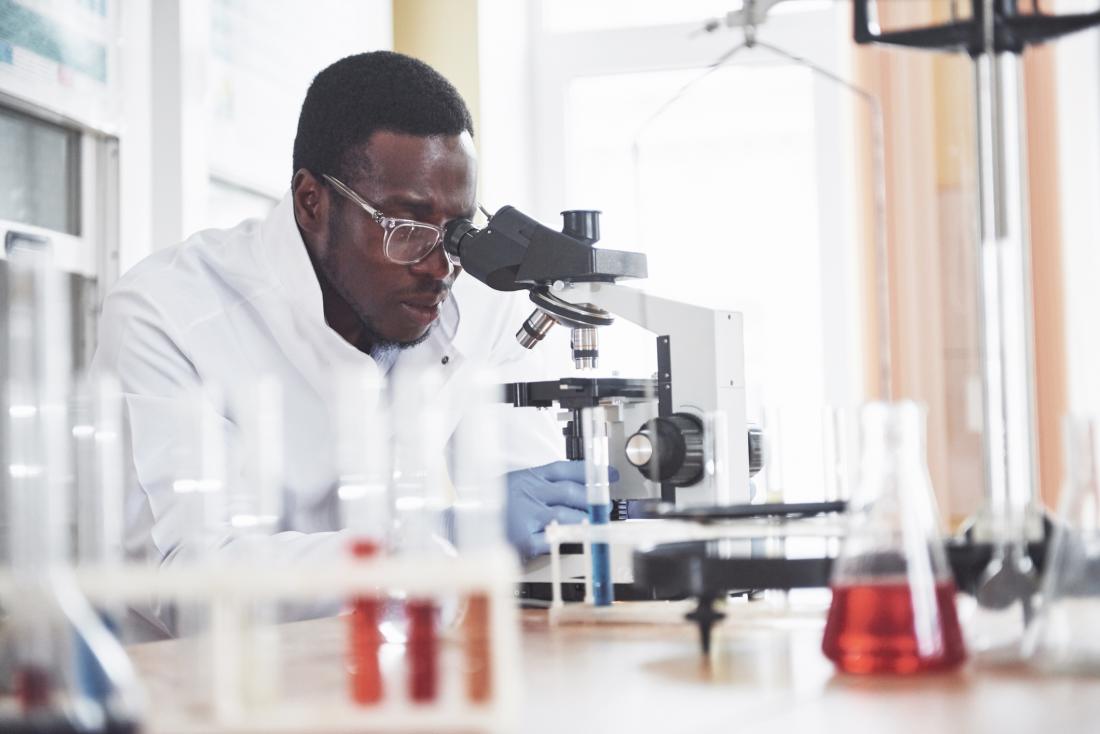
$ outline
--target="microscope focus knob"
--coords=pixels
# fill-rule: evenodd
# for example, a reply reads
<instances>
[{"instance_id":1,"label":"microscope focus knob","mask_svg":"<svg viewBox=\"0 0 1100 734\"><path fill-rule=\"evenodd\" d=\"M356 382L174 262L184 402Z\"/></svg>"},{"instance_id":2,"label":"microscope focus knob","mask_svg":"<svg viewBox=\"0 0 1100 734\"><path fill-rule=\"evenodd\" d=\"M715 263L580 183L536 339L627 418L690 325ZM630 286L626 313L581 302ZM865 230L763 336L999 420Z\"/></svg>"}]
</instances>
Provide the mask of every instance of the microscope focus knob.
<instances>
[{"instance_id":1,"label":"microscope focus knob","mask_svg":"<svg viewBox=\"0 0 1100 734\"><path fill-rule=\"evenodd\" d=\"M749 426L747 432L748 441L749 471L749 476L755 476L763 468L765 460L765 436L762 428L758 426Z\"/></svg>"},{"instance_id":2,"label":"microscope focus knob","mask_svg":"<svg viewBox=\"0 0 1100 734\"><path fill-rule=\"evenodd\" d=\"M702 477L704 465L703 452L703 427L698 417L685 413L676 413L668 417L656 418L649 421L627 440L625 447L626 458L633 465L649 480L657 482L667 482L675 486L689 486L695 484Z\"/></svg>"}]
</instances>

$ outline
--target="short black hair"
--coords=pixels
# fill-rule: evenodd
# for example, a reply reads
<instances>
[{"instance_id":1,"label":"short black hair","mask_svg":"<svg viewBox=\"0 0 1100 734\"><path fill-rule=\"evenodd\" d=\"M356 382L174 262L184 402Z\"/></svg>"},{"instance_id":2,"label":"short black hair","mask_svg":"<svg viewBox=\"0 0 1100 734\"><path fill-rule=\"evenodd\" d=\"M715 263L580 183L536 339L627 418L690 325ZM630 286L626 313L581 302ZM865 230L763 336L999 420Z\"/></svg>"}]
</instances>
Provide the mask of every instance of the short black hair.
<instances>
[{"instance_id":1,"label":"short black hair","mask_svg":"<svg viewBox=\"0 0 1100 734\"><path fill-rule=\"evenodd\" d=\"M380 130L426 137L440 135L455 136L467 131L473 136L473 124L468 108L455 87L437 71L422 61L396 52L377 51L348 56L332 64L316 75L309 88L302 105L293 150L293 174L304 168L317 175L326 174L349 177L356 163L347 159L349 150L368 141L373 133Z\"/></svg>"}]
</instances>

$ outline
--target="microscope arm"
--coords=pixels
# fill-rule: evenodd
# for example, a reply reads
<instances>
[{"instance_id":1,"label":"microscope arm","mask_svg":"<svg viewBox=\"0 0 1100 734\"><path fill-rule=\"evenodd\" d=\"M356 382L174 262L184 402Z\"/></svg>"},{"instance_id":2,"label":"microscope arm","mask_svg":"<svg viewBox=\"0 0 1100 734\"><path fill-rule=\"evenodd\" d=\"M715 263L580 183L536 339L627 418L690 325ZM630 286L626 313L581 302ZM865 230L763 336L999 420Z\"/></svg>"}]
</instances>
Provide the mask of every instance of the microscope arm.
<instances>
[{"instance_id":1,"label":"microscope arm","mask_svg":"<svg viewBox=\"0 0 1100 734\"><path fill-rule=\"evenodd\" d=\"M593 304L660 337L668 337L669 355L669 375L658 375L659 380L671 383L671 403L673 412L689 412L701 417L709 413L722 413L726 417L729 444L728 457L731 497L712 497L701 493L697 500L691 496L693 488L681 488L677 501L685 505L711 503L748 502L749 459L746 450L747 421L745 392L743 322L740 313L703 307L652 295L631 287L604 283L576 283L553 291L554 296L574 304Z\"/></svg>"}]
</instances>

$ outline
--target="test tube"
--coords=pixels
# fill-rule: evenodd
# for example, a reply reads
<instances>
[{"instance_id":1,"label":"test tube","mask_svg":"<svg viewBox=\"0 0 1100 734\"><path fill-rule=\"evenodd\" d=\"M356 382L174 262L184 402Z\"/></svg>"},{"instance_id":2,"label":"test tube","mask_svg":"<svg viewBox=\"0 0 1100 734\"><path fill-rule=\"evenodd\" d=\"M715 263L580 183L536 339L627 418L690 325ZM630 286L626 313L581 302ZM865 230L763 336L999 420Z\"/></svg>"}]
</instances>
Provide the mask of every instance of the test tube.
<instances>
[{"instance_id":1,"label":"test tube","mask_svg":"<svg viewBox=\"0 0 1100 734\"><path fill-rule=\"evenodd\" d=\"M48 252L15 249L10 254L8 266L9 311L7 352L9 441L6 450L12 572L15 589L9 611L16 647L15 687L23 715L33 718L43 730L81 727L81 731L133 731L140 711L134 674L117 640L105 628L78 589L70 567L71 508L73 431L69 423L72 365L68 294L63 274L51 267ZM102 690L89 692L79 671L81 649L103 673ZM6 712L0 715L0 729L9 729Z\"/></svg>"},{"instance_id":2,"label":"test tube","mask_svg":"<svg viewBox=\"0 0 1100 734\"><path fill-rule=\"evenodd\" d=\"M417 374L410 374L395 382L393 392L395 506L400 526L403 551L427 555L435 553L440 543L446 542L443 526L443 514L447 499L448 484L444 459L444 438L445 412L442 403L442 375L436 370L425 370ZM408 630L406 649L409 698L416 703L430 703L438 697L438 661L439 651L436 626L439 611L437 601L419 596L405 601Z\"/></svg>"},{"instance_id":3,"label":"test tube","mask_svg":"<svg viewBox=\"0 0 1100 734\"><path fill-rule=\"evenodd\" d=\"M224 395L219 385L209 383L191 390L181 406L182 439L174 446L175 471L172 486L175 497L175 510L181 519L186 537L172 561L173 565L202 565L209 562L214 553L230 536L226 519L228 458ZM173 604L175 634L195 638L194 656L186 691L198 694L197 705L210 706L221 716L238 716L243 710L241 629L239 615L234 616L224 603L216 599L205 602L165 599L162 604ZM218 630L226 631L221 637L227 644L213 645L214 632Z\"/></svg>"},{"instance_id":4,"label":"test tube","mask_svg":"<svg viewBox=\"0 0 1100 734\"><path fill-rule=\"evenodd\" d=\"M11 565L18 593L12 595L10 614L16 642L15 688L23 714L32 714L46 708L69 671L60 665L55 625L58 611L52 602L48 581L51 569L66 560L63 501L65 494L58 485L58 476L65 474L65 452L59 432L63 382L60 375L61 350L67 358L70 345L59 338L58 332L68 332L61 320L68 311L55 303L55 285L45 253L15 249L8 262L8 290L9 306L7 355L9 428L7 453Z\"/></svg>"},{"instance_id":5,"label":"test tube","mask_svg":"<svg viewBox=\"0 0 1100 734\"><path fill-rule=\"evenodd\" d=\"M76 446L77 469L76 475L79 512L77 516L78 562L83 565L117 573L122 571L124 500L122 442L122 408L121 387L114 376L102 375L83 378L75 400L72 433ZM77 672L86 695L103 704L110 694L111 684L101 664L83 640L77 640ZM97 602L96 611L104 625L114 636L118 636L120 611L108 602Z\"/></svg>"},{"instance_id":6,"label":"test tube","mask_svg":"<svg viewBox=\"0 0 1100 734\"><path fill-rule=\"evenodd\" d=\"M243 549L247 562L261 564L266 560L256 549L262 549L264 544L251 541L277 533L282 514L284 434L282 383L272 375L262 375L242 391L242 402L239 408L240 446L243 453L243 480L226 487L226 512L229 534ZM256 600L248 604L242 615L241 639L243 644L241 678L238 685L249 705L259 709L274 702L278 699L278 672L281 668L276 625L278 621L278 601Z\"/></svg>"},{"instance_id":7,"label":"test tube","mask_svg":"<svg viewBox=\"0 0 1100 734\"><path fill-rule=\"evenodd\" d=\"M582 410L583 433L585 445L585 471L589 522L595 526L606 526L610 520L610 498L609 449L605 409L601 406ZM614 597L610 565L610 546L606 543L591 543L593 603L597 606L611 606Z\"/></svg>"},{"instance_id":8,"label":"test tube","mask_svg":"<svg viewBox=\"0 0 1100 734\"><path fill-rule=\"evenodd\" d=\"M364 368L345 371L340 377L341 395L338 423L339 496L344 525L351 537L350 552L354 558L367 559L386 553L392 522L392 514L389 493L390 465L387 409L382 397L385 383L376 370ZM384 684L379 655L382 643L380 628L386 599L382 596L358 594L352 598L348 630L348 659L349 683L352 700L361 705L377 704L384 696Z\"/></svg>"},{"instance_id":9,"label":"test tube","mask_svg":"<svg viewBox=\"0 0 1100 734\"><path fill-rule=\"evenodd\" d=\"M469 401L452 442L456 503L456 520L459 550L464 554L500 550L506 547L503 517L505 499L504 470L497 447L499 421L494 419L501 409L512 410L499 401L501 389L498 381L489 370L476 370L466 393ZM471 593L466 600L466 613L463 625L463 650L465 661L467 699L475 703L484 703L492 698L493 680L490 625L492 621L490 599L486 593Z\"/></svg>"}]
</instances>

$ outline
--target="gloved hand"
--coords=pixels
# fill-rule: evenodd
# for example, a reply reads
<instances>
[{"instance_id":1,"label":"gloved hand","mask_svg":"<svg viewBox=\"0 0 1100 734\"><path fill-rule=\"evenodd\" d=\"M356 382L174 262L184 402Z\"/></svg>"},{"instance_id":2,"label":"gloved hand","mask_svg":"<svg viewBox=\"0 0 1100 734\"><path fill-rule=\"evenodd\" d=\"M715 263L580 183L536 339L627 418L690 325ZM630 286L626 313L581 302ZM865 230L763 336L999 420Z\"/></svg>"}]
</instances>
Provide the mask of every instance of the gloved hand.
<instances>
[{"instance_id":1,"label":"gloved hand","mask_svg":"<svg viewBox=\"0 0 1100 734\"><path fill-rule=\"evenodd\" d=\"M553 519L562 524L579 523L587 517L587 509L584 461L558 461L538 467L512 472L506 475L507 485L506 530L508 539L524 558L546 553L550 550L543 531ZM609 469L609 480L614 483L620 476L613 467Z\"/></svg>"}]
</instances>

